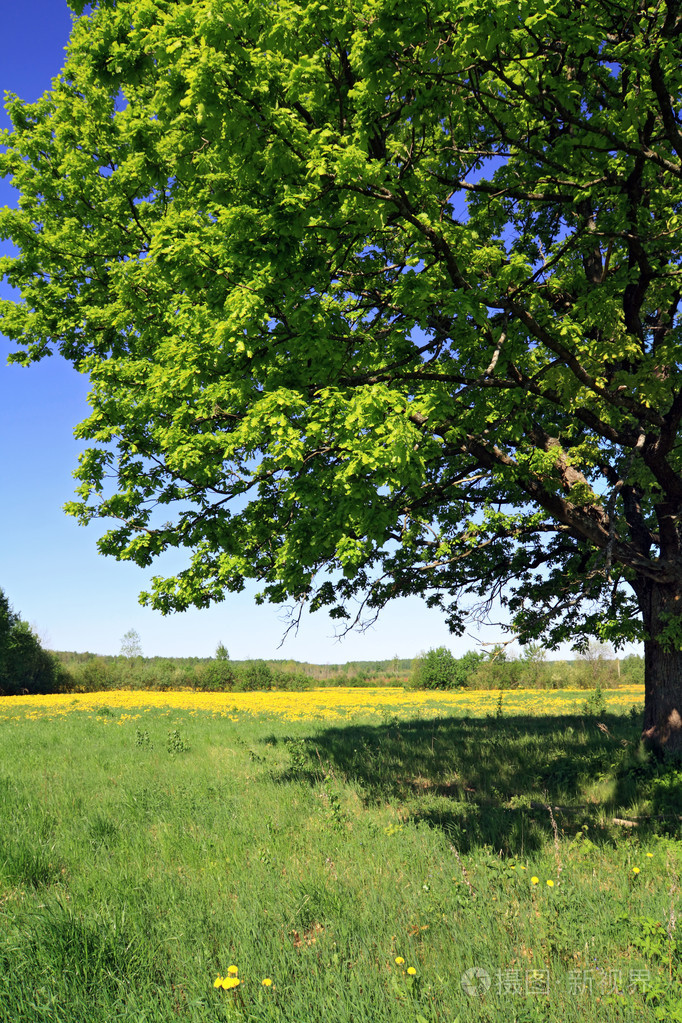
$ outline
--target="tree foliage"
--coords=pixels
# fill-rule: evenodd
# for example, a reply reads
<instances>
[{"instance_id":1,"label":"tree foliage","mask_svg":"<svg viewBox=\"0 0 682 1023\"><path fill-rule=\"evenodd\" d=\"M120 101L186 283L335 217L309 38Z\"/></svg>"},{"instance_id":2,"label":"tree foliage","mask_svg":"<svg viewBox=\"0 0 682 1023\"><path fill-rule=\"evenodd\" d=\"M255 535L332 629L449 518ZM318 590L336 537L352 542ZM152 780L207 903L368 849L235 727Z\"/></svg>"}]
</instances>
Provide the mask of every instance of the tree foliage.
<instances>
[{"instance_id":1,"label":"tree foliage","mask_svg":"<svg viewBox=\"0 0 682 1023\"><path fill-rule=\"evenodd\" d=\"M14 695L59 692L62 673L60 667L54 657L43 649L30 627L12 608L4 592L0 588L0 695Z\"/></svg>"},{"instance_id":2,"label":"tree foliage","mask_svg":"<svg viewBox=\"0 0 682 1023\"><path fill-rule=\"evenodd\" d=\"M461 688L467 685L468 680L483 659L483 655L473 652L467 652L463 657L458 659L445 647L431 648L426 653L415 659L410 680L413 687L423 689L450 689Z\"/></svg>"},{"instance_id":3,"label":"tree foliage","mask_svg":"<svg viewBox=\"0 0 682 1023\"><path fill-rule=\"evenodd\" d=\"M163 612L210 604L251 577L263 581L261 599L308 604L352 625L400 594L420 594L460 632L469 613L483 615L495 596L508 603L513 627L525 641L648 640L647 733L660 744L682 734L682 632L678 603L682 595L679 313L682 227L682 25L678 1L468 0L417 5L409 0L238 2L234 0L109 0L76 21L64 71L48 94L33 105L9 99L13 127L1 165L22 194L19 210L2 213L0 227L20 251L2 267L22 299L2 303L2 330L26 347L19 360L36 360L55 348L92 377L92 413L78 431L92 445L80 459L80 498L70 508L82 520L115 519L100 543L102 552L147 565L169 548L188 548L189 566L172 578L155 578L145 600Z\"/></svg>"},{"instance_id":4,"label":"tree foliage","mask_svg":"<svg viewBox=\"0 0 682 1023\"><path fill-rule=\"evenodd\" d=\"M225 661L229 661L229 653L223 642L219 640L214 656L215 660Z\"/></svg>"},{"instance_id":5,"label":"tree foliage","mask_svg":"<svg viewBox=\"0 0 682 1023\"><path fill-rule=\"evenodd\" d=\"M120 651L120 655L127 658L136 658L142 656L142 649L140 636L137 630L131 628L125 633L121 639Z\"/></svg>"}]
</instances>

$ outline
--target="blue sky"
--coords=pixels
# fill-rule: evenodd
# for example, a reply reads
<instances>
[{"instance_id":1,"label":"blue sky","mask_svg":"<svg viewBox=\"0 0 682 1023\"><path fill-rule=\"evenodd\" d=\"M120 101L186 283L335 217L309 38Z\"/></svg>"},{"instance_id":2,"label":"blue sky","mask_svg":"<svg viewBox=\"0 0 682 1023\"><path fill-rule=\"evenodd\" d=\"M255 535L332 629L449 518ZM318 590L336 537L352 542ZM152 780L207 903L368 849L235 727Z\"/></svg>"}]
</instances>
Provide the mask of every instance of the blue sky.
<instances>
[{"instance_id":1,"label":"blue sky","mask_svg":"<svg viewBox=\"0 0 682 1023\"><path fill-rule=\"evenodd\" d=\"M457 654L475 645L474 639L451 637L439 615L430 611L418 600L396 602L370 631L335 640L333 623L323 614L306 616L296 636L291 635L278 650L285 628L282 609L254 605L255 585L209 609L165 617L138 604L138 595L154 572L98 555L96 543L104 524L81 527L61 509L73 495L73 474L80 447L73 437L74 426L87 415L88 381L57 355L27 369L4 364L9 343L0 336L0 478L3 484L0 505L0 585L17 611L36 628L44 643L54 649L118 653L122 635L131 628L138 630L145 655L210 656L221 640L234 658L276 657L327 663L412 656L432 646L447 645ZM23 0L19 3L3 5L3 52L0 87L32 101L44 92L61 69L72 18L64 0ZM0 179L0 205L15 204L16 194ZM484 632L478 638L492 642L500 634ZM0 120L3 127L10 125L3 109ZM0 292L8 296L7 284L2 283Z\"/></svg>"},{"instance_id":2,"label":"blue sky","mask_svg":"<svg viewBox=\"0 0 682 1023\"><path fill-rule=\"evenodd\" d=\"M4 363L9 344L0 334L0 477L2 484L0 507L0 584L17 612L33 625L45 644L54 649L118 653L124 632L137 629L145 655L210 656L221 640L234 658L276 657L325 663L413 656L431 647L446 645L458 655L482 642L491 643L503 637L499 629L489 627L462 638L451 637L439 615L417 600L394 601L371 630L336 641L334 624L323 614L305 616L298 633L279 646L286 627L282 609L254 605L255 584L213 608L165 617L138 604L138 593L147 587L153 571L99 556L95 542L104 529L104 523L81 527L61 510L73 494L73 474L80 448L73 436L74 426L87 415L88 381L57 355L27 369ZM64 0L22 0L3 8L3 53L0 87L32 101L44 92L61 67L72 18ZM0 179L0 205L16 203L16 194ZM0 283L0 293L8 295L7 284ZM0 124L10 125L3 109Z\"/></svg>"}]
</instances>

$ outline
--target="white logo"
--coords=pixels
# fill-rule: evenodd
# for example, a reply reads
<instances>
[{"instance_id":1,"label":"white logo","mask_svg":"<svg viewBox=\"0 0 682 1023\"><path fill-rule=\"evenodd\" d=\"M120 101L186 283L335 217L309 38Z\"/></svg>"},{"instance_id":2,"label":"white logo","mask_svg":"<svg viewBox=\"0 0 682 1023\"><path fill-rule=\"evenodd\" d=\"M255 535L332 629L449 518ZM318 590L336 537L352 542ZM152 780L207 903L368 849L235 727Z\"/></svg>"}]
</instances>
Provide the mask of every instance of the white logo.
<instances>
[{"instance_id":1,"label":"white logo","mask_svg":"<svg viewBox=\"0 0 682 1023\"><path fill-rule=\"evenodd\" d=\"M491 979L489 973L484 968L476 967L472 967L462 974L461 981L461 985L464 992L470 996L479 996L486 993L489 989L491 985Z\"/></svg>"}]
</instances>

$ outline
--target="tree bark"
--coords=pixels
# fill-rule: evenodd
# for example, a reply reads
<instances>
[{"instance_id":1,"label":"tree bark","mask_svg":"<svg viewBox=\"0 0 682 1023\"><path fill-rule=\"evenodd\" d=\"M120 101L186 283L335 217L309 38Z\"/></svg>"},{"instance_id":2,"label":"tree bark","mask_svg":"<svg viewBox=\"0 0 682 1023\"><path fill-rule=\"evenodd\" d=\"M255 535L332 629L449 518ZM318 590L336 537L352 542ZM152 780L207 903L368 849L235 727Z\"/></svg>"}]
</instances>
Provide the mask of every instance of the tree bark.
<instances>
[{"instance_id":1,"label":"tree bark","mask_svg":"<svg viewBox=\"0 0 682 1023\"><path fill-rule=\"evenodd\" d=\"M682 596L674 588L647 580L639 579L636 589L647 635L645 642L645 698L644 723L642 736L649 749L658 756L671 755L682 758L682 651L664 639L664 630L672 615L679 618L682 613Z\"/></svg>"}]
</instances>

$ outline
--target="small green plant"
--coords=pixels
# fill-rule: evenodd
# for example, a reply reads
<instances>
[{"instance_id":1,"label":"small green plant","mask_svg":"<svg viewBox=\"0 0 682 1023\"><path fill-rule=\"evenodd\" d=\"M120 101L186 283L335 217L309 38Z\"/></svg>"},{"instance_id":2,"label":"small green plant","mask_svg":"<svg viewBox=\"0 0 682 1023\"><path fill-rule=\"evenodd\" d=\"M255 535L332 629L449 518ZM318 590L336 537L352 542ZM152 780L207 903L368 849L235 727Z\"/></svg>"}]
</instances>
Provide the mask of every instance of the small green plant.
<instances>
[{"instance_id":1,"label":"small green plant","mask_svg":"<svg viewBox=\"0 0 682 1023\"><path fill-rule=\"evenodd\" d=\"M382 713L381 722L384 727L397 727L400 720L398 716L387 708L385 708Z\"/></svg>"},{"instance_id":2,"label":"small green plant","mask_svg":"<svg viewBox=\"0 0 682 1023\"><path fill-rule=\"evenodd\" d=\"M326 804L328 817L332 826L336 828L341 828L348 819L342 808L340 798L334 778L330 775L326 775L324 779L322 795L323 799Z\"/></svg>"},{"instance_id":3,"label":"small green plant","mask_svg":"<svg viewBox=\"0 0 682 1023\"><path fill-rule=\"evenodd\" d=\"M179 730L175 729L168 732L167 750L172 756L184 752L188 752L190 748L189 746L182 737Z\"/></svg>"},{"instance_id":4,"label":"small green plant","mask_svg":"<svg viewBox=\"0 0 682 1023\"><path fill-rule=\"evenodd\" d=\"M583 713L592 716L599 716L605 714L606 710L606 706L604 694L599 683L590 694L587 699L583 704Z\"/></svg>"},{"instance_id":5,"label":"small green plant","mask_svg":"<svg viewBox=\"0 0 682 1023\"><path fill-rule=\"evenodd\" d=\"M679 957L678 941L663 923L648 916L634 916L627 914L623 914L618 918L629 925L629 939L631 944L640 951L647 960L667 965L671 962L675 962Z\"/></svg>"},{"instance_id":6,"label":"small green plant","mask_svg":"<svg viewBox=\"0 0 682 1023\"><path fill-rule=\"evenodd\" d=\"M135 744L136 746L150 749L153 749L153 744L150 739L149 732L146 730L141 730L136 727Z\"/></svg>"},{"instance_id":7,"label":"small green plant","mask_svg":"<svg viewBox=\"0 0 682 1023\"><path fill-rule=\"evenodd\" d=\"M304 739L287 739L285 744L290 760L290 768L293 773L304 771L308 766L309 762L308 751Z\"/></svg>"}]
</instances>

